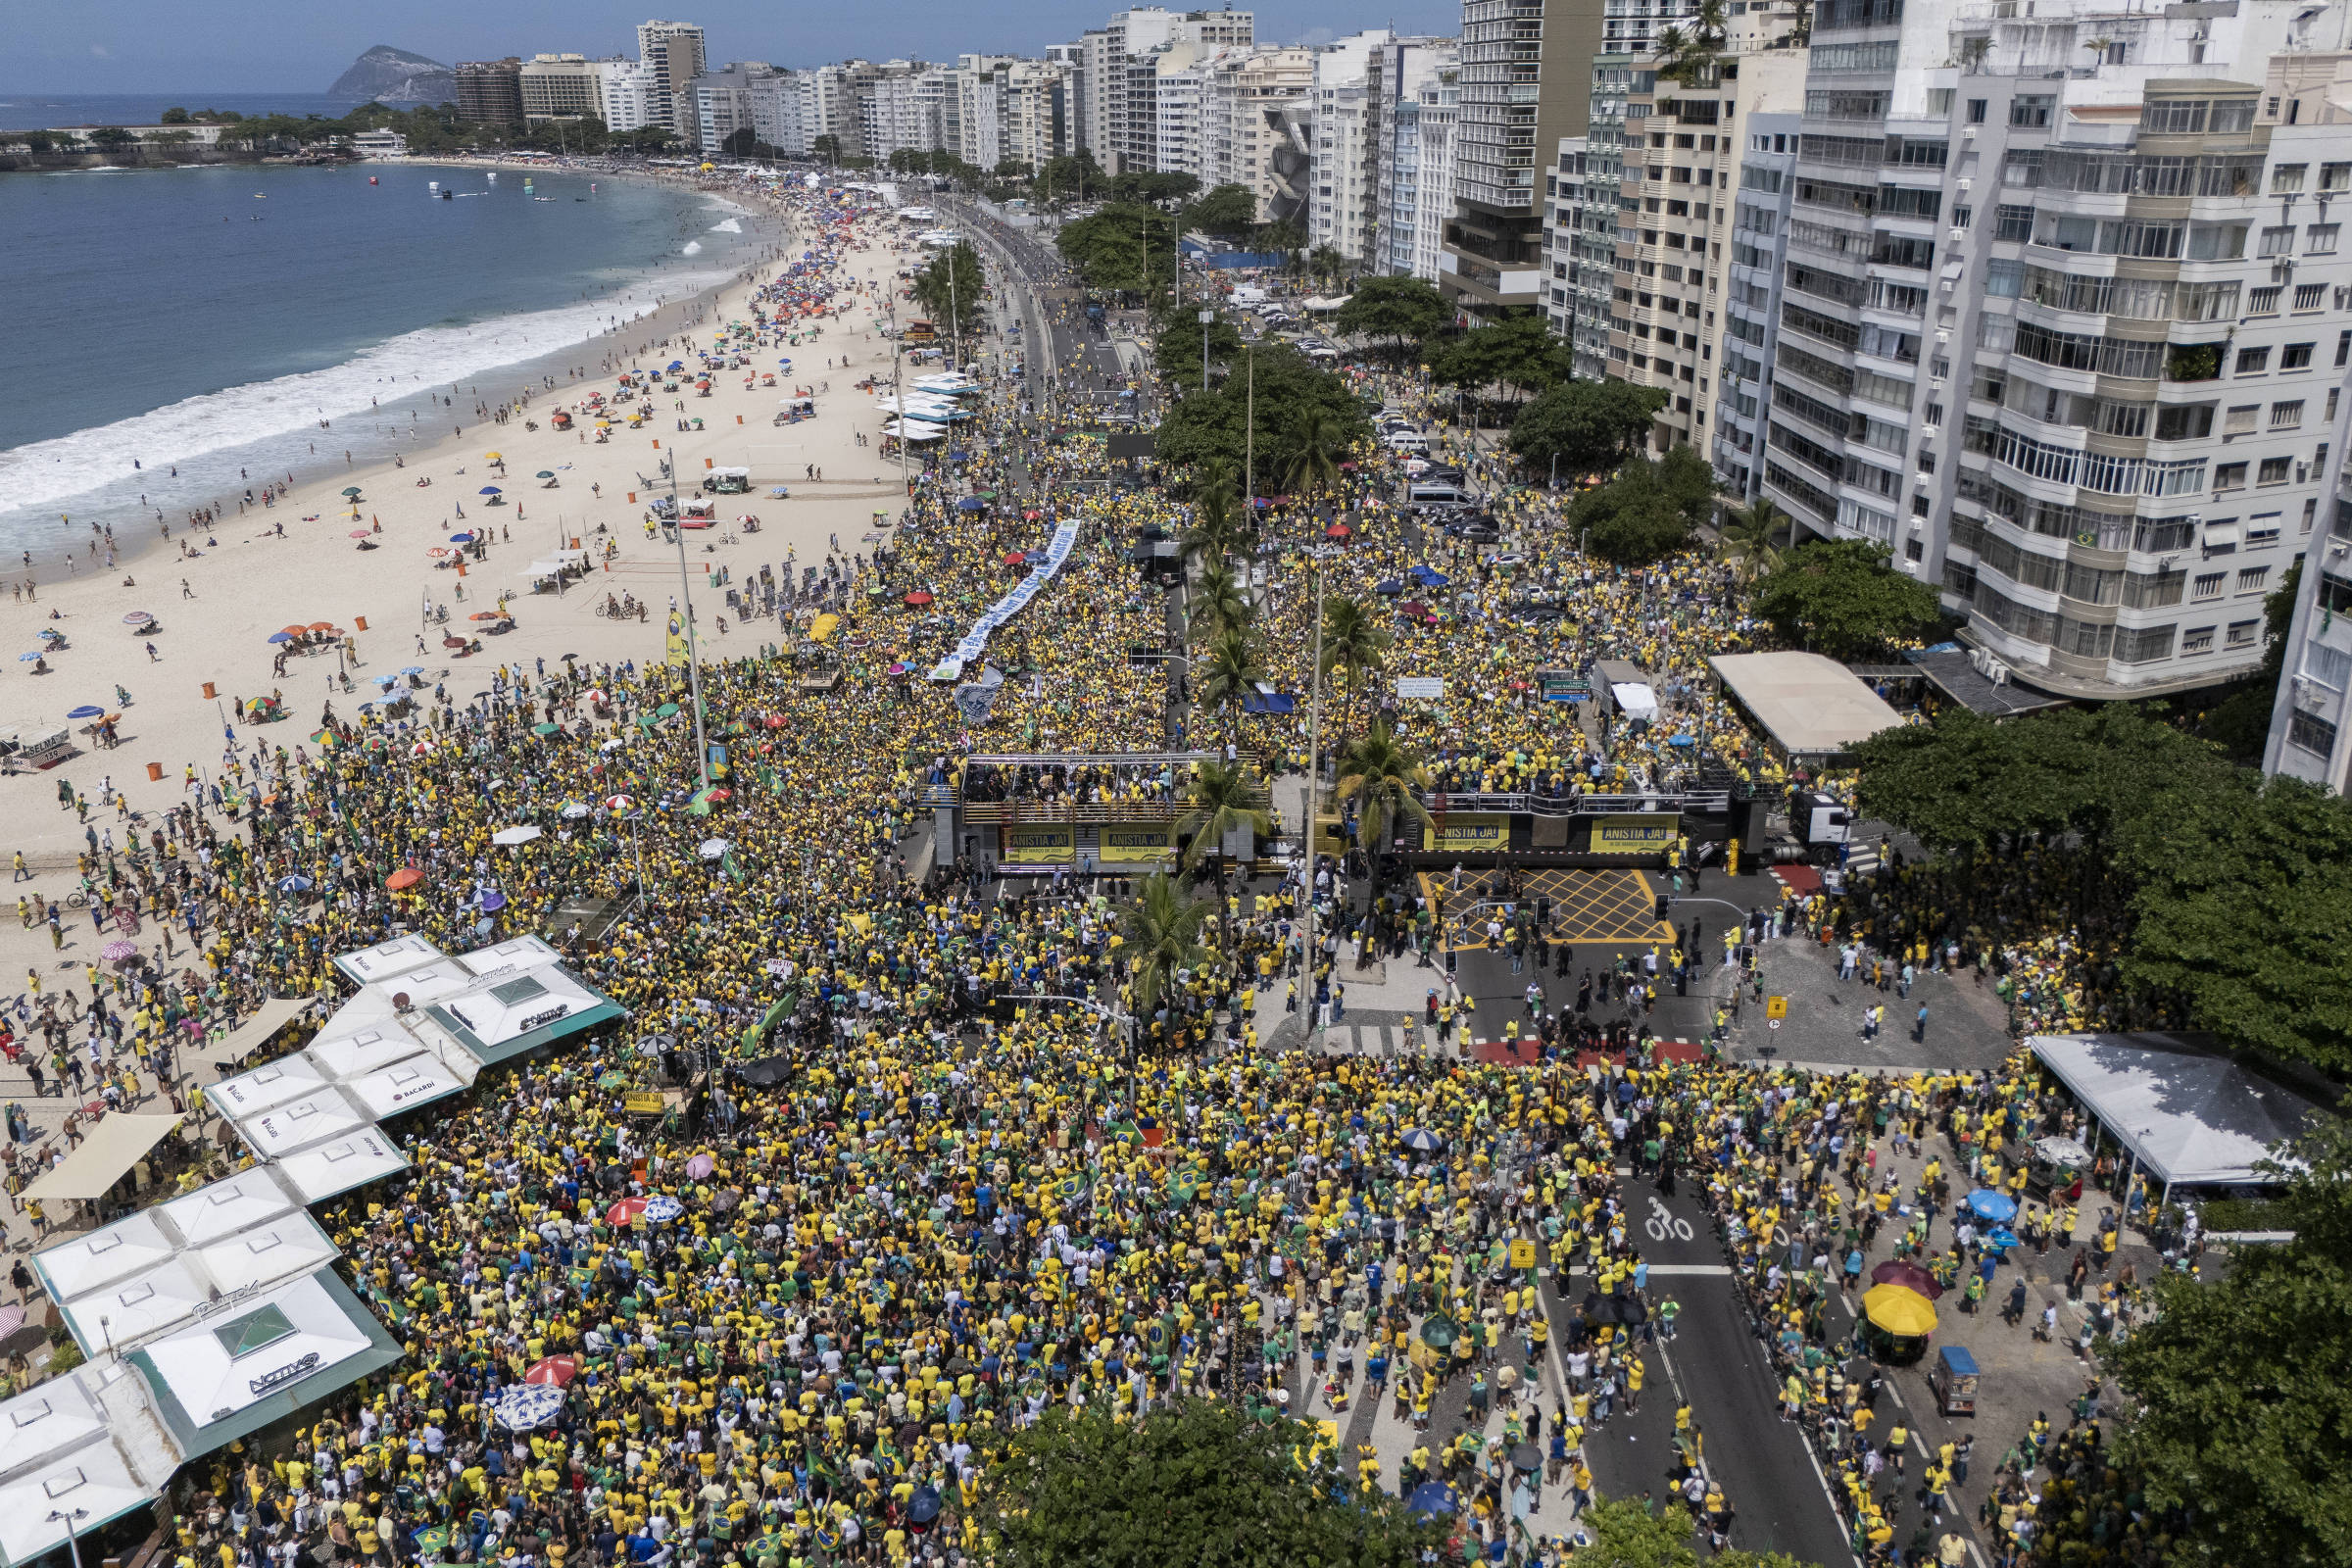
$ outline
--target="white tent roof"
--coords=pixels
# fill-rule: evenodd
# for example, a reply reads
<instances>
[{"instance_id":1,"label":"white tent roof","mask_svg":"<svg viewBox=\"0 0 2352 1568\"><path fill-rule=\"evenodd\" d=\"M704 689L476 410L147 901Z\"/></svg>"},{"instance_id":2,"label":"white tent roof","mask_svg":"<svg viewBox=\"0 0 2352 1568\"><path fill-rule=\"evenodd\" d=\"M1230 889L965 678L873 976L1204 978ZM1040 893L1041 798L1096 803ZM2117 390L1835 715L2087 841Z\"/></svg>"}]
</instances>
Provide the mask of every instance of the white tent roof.
<instances>
[{"instance_id":1,"label":"white tent roof","mask_svg":"<svg viewBox=\"0 0 2352 1568\"><path fill-rule=\"evenodd\" d=\"M59 1308L87 1356L143 1340L187 1319L215 1299L210 1284L181 1253L138 1275L82 1297Z\"/></svg>"},{"instance_id":2,"label":"white tent roof","mask_svg":"<svg viewBox=\"0 0 2352 1568\"><path fill-rule=\"evenodd\" d=\"M158 1212L168 1221L172 1231L188 1247L201 1248L284 1214L294 1207L293 1201L266 1170L256 1168L209 1185L158 1206Z\"/></svg>"},{"instance_id":3,"label":"white tent roof","mask_svg":"<svg viewBox=\"0 0 2352 1568\"><path fill-rule=\"evenodd\" d=\"M344 974L357 983L364 984L387 978L443 956L442 950L421 935L408 934L368 948L337 956L333 961Z\"/></svg>"},{"instance_id":4,"label":"white tent roof","mask_svg":"<svg viewBox=\"0 0 2352 1568\"><path fill-rule=\"evenodd\" d=\"M74 1513L74 1530L85 1535L108 1521L149 1504L157 1493L142 1483L112 1445L98 1443L81 1446L0 1486L0 1554L9 1565L24 1563L67 1544L66 1521L49 1517L54 1513Z\"/></svg>"},{"instance_id":5,"label":"white tent roof","mask_svg":"<svg viewBox=\"0 0 2352 1568\"><path fill-rule=\"evenodd\" d=\"M1657 713L1657 707L1653 691L1647 684L1618 683L1610 687L1613 703L1630 718L1654 720Z\"/></svg>"},{"instance_id":6,"label":"white tent roof","mask_svg":"<svg viewBox=\"0 0 2352 1568\"><path fill-rule=\"evenodd\" d=\"M397 1012L402 996L407 998L407 1006L414 1008L464 990L475 983L476 977L457 958L439 958L367 988L361 994L362 999L375 993L385 999L389 1011ZM321 1033L323 1037L343 1016L339 1013Z\"/></svg>"},{"instance_id":7,"label":"white tent roof","mask_svg":"<svg viewBox=\"0 0 2352 1568\"><path fill-rule=\"evenodd\" d=\"M205 1451L218 1438L209 1429L245 1430L237 1417L291 1386L326 1373L375 1350L380 1328L355 1321L314 1273L251 1298L237 1315L218 1314L142 1348L132 1358L167 1404L167 1417L187 1427L179 1436L191 1454Z\"/></svg>"},{"instance_id":8,"label":"white tent roof","mask_svg":"<svg viewBox=\"0 0 2352 1568\"><path fill-rule=\"evenodd\" d=\"M104 1435L107 1429L106 1416L76 1379L69 1376L47 1380L26 1394L0 1403L0 1476L37 1460L52 1456Z\"/></svg>"},{"instance_id":9,"label":"white tent roof","mask_svg":"<svg viewBox=\"0 0 2352 1568\"><path fill-rule=\"evenodd\" d=\"M384 1019L362 1023L347 1033L333 1034L324 1030L304 1053L325 1076L340 1083L361 1077L424 1051L425 1045L396 1021Z\"/></svg>"},{"instance_id":10,"label":"white tent roof","mask_svg":"<svg viewBox=\"0 0 2352 1568\"><path fill-rule=\"evenodd\" d=\"M99 1230L39 1251L33 1258L53 1300L68 1301L141 1272L167 1259L174 1250L173 1241L160 1228L157 1209L140 1210Z\"/></svg>"},{"instance_id":11,"label":"white tent roof","mask_svg":"<svg viewBox=\"0 0 2352 1568\"><path fill-rule=\"evenodd\" d=\"M2278 1178L2254 1169L2278 1145L2301 1134L2322 1107L2293 1091L2255 1074L2192 1038L2165 1034L2084 1035L2034 1036L2028 1043L2033 1052L2159 1183L2208 1185L2275 1184Z\"/></svg>"},{"instance_id":12,"label":"white tent roof","mask_svg":"<svg viewBox=\"0 0 2352 1568\"><path fill-rule=\"evenodd\" d=\"M205 1093L215 1107L232 1118L241 1118L313 1093L325 1084L325 1076L305 1054L297 1054L271 1061L251 1072L211 1085Z\"/></svg>"},{"instance_id":13,"label":"white tent roof","mask_svg":"<svg viewBox=\"0 0 2352 1568\"><path fill-rule=\"evenodd\" d=\"M340 1251L307 1211L288 1214L275 1222L198 1249L195 1255L205 1274L226 1295L305 1274L334 1261Z\"/></svg>"},{"instance_id":14,"label":"white tent roof","mask_svg":"<svg viewBox=\"0 0 2352 1568\"><path fill-rule=\"evenodd\" d=\"M461 1092L466 1085L436 1057L420 1054L347 1083L344 1087L349 1097L379 1120Z\"/></svg>"},{"instance_id":15,"label":"white tent roof","mask_svg":"<svg viewBox=\"0 0 2352 1568\"><path fill-rule=\"evenodd\" d=\"M371 1120L333 1089L321 1089L312 1095L252 1114L232 1118L241 1135L257 1153L270 1159L371 1126Z\"/></svg>"},{"instance_id":16,"label":"white tent roof","mask_svg":"<svg viewBox=\"0 0 2352 1568\"><path fill-rule=\"evenodd\" d=\"M525 935L466 953L458 961L476 978L507 975L562 962L562 955L549 944L538 937Z\"/></svg>"},{"instance_id":17,"label":"white tent roof","mask_svg":"<svg viewBox=\"0 0 2352 1568\"><path fill-rule=\"evenodd\" d=\"M407 1168L409 1161L393 1141L375 1127L369 1127L345 1138L336 1139L282 1157L272 1168L307 1203L320 1201L361 1185Z\"/></svg>"},{"instance_id":18,"label":"white tent roof","mask_svg":"<svg viewBox=\"0 0 2352 1568\"><path fill-rule=\"evenodd\" d=\"M116 1112L99 1121L64 1160L25 1188L22 1196L26 1200L95 1200L103 1197L164 1138L177 1128L184 1117L176 1113L150 1115Z\"/></svg>"}]
</instances>

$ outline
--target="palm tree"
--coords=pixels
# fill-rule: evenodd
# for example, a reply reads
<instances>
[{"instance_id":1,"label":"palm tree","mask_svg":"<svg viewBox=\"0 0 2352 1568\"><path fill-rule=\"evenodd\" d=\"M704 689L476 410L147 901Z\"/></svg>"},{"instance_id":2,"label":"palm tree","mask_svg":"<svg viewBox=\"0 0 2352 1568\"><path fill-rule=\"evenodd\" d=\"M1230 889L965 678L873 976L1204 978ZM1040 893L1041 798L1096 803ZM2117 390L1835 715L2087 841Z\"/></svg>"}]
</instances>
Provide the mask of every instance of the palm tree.
<instances>
[{"instance_id":1,"label":"palm tree","mask_svg":"<svg viewBox=\"0 0 2352 1568\"><path fill-rule=\"evenodd\" d=\"M1224 565L1239 542L1239 527L1233 514L1231 493L1228 488L1208 488L1204 483L1196 496L1193 506L1193 523L1179 539L1186 562L1200 560L1216 565Z\"/></svg>"},{"instance_id":2,"label":"palm tree","mask_svg":"<svg viewBox=\"0 0 2352 1568\"><path fill-rule=\"evenodd\" d=\"M1198 937L1208 912L1200 901L1186 897L1167 875L1156 871L1144 882L1137 902L1122 910L1121 923L1129 968L1132 1012L1137 1019L1149 1019L1179 973L1199 966L1208 956Z\"/></svg>"},{"instance_id":3,"label":"palm tree","mask_svg":"<svg viewBox=\"0 0 2352 1568\"><path fill-rule=\"evenodd\" d=\"M1375 887L1388 842L1399 820L1428 824L1432 817L1417 794L1430 788L1431 774L1419 756L1397 742L1388 721L1377 718L1366 732L1340 754L1336 801L1357 803L1357 840L1372 860Z\"/></svg>"},{"instance_id":4,"label":"palm tree","mask_svg":"<svg viewBox=\"0 0 2352 1568\"><path fill-rule=\"evenodd\" d=\"M1347 672L1348 696L1343 711L1342 735L1346 734L1362 679L1377 671L1394 637L1379 621L1376 611L1357 598L1343 597L1326 601L1322 634L1323 650L1322 670L1327 676L1335 671Z\"/></svg>"},{"instance_id":5,"label":"palm tree","mask_svg":"<svg viewBox=\"0 0 2352 1568\"><path fill-rule=\"evenodd\" d=\"M1725 560L1737 562L1741 581L1749 581L1772 570L1780 562L1779 536L1791 520L1768 499L1760 499L1748 507L1725 506L1722 516L1720 553Z\"/></svg>"},{"instance_id":6,"label":"palm tree","mask_svg":"<svg viewBox=\"0 0 2352 1568\"><path fill-rule=\"evenodd\" d=\"M1301 411L1291 427L1292 450L1283 466L1283 485L1290 494L1305 497L1320 494L1337 484L1340 462L1345 460L1347 449L1343 432L1329 412L1311 407Z\"/></svg>"},{"instance_id":7,"label":"palm tree","mask_svg":"<svg viewBox=\"0 0 2352 1568\"><path fill-rule=\"evenodd\" d=\"M1188 629L1197 631L1204 642L1229 631L1247 626L1251 617L1251 609L1235 573L1220 561L1206 567L1190 591L1187 600Z\"/></svg>"},{"instance_id":8,"label":"palm tree","mask_svg":"<svg viewBox=\"0 0 2352 1568\"><path fill-rule=\"evenodd\" d=\"M1238 625L1221 633L1210 645L1206 656L1196 668L1195 699L1199 703L1224 711L1228 742L1238 746L1238 719L1242 704L1265 677L1246 628Z\"/></svg>"},{"instance_id":9,"label":"palm tree","mask_svg":"<svg viewBox=\"0 0 2352 1568\"><path fill-rule=\"evenodd\" d=\"M1197 866L1204 856L1214 855L1220 930L1220 953L1229 956L1234 953L1227 894L1227 861L1222 845L1231 830L1247 825L1262 836L1268 829L1268 813L1258 803L1261 794L1256 779L1240 763L1203 762L1198 765L1192 787L1192 805L1175 826L1178 836L1191 835L1183 859L1188 868Z\"/></svg>"}]
</instances>

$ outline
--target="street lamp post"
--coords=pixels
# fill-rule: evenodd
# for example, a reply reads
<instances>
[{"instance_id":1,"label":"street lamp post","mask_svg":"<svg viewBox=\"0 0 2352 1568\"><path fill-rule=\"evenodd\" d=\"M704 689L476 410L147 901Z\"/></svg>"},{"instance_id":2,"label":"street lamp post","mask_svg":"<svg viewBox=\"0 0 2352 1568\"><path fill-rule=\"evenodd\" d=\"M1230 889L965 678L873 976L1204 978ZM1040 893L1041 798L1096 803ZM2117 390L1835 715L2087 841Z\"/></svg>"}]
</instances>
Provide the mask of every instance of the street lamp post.
<instances>
[{"instance_id":1,"label":"street lamp post","mask_svg":"<svg viewBox=\"0 0 2352 1568\"><path fill-rule=\"evenodd\" d=\"M1201 327L1202 355L1202 390L1204 395L1208 389L1209 369L1209 327L1215 317L1215 311L1204 306L1199 310L1197 318Z\"/></svg>"},{"instance_id":2,"label":"street lamp post","mask_svg":"<svg viewBox=\"0 0 2352 1568\"><path fill-rule=\"evenodd\" d=\"M74 1530L74 1521L88 1517L88 1509L76 1507L69 1509L52 1509L47 1516L49 1521L63 1521L66 1526L70 1554L74 1568L81 1568L77 1540Z\"/></svg>"},{"instance_id":3,"label":"street lamp post","mask_svg":"<svg viewBox=\"0 0 2352 1568\"><path fill-rule=\"evenodd\" d=\"M667 464L672 508L671 528L677 545L681 584L680 613L685 627L689 656L689 682L697 745L698 769L703 789L707 791L711 785L699 682L699 647L691 605L688 560L684 538L682 507L679 497L677 467L679 453L673 441Z\"/></svg>"}]
</instances>

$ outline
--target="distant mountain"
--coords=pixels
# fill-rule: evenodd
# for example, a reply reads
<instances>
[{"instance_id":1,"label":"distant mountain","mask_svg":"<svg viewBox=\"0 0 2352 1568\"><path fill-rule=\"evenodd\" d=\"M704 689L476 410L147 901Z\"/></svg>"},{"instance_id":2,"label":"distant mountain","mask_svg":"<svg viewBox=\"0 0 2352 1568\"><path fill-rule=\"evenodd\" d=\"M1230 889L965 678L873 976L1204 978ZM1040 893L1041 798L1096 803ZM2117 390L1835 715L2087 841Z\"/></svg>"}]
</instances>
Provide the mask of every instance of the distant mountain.
<instances>
[{"instance_id":1,"label":"distant mountain","mask_svg":"<svg viewBox=\"0 0 2352 1568\"><path fill-rule=\"evenodd\" d=\"M436 104L456 99L455 76L450 67L417 54L380 44L366 51L327 90L333 96L368 98L391 103Z\"/></svg>"}]
</instances>

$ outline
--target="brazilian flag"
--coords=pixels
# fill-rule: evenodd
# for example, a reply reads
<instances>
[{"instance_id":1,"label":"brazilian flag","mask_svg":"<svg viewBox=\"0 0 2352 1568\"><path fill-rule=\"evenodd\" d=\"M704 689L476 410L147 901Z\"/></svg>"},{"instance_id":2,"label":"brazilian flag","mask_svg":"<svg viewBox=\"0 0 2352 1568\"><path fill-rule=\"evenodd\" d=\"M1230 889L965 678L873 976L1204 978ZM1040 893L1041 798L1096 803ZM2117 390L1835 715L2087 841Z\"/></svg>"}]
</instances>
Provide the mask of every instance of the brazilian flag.
<instances>
[{"instance_id":1,"label":"brazilian flag","mask_svg":"<svg viewBox=\"0 0 2352 1568\"><path fill-rule=\"evenodd\" d=\"M1189 1161L1171 1169L1167 1179L1167 1194L1169 1206L1180 1207L1192 1202L1205 1177L1205 1170L1198 1161Z\"/></svg>"}]
</instances>

